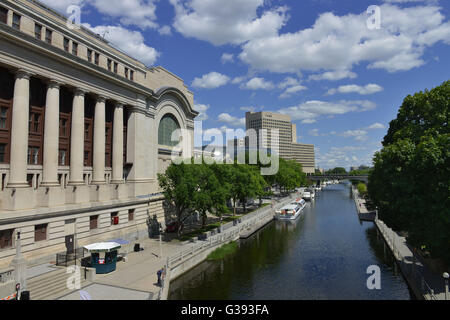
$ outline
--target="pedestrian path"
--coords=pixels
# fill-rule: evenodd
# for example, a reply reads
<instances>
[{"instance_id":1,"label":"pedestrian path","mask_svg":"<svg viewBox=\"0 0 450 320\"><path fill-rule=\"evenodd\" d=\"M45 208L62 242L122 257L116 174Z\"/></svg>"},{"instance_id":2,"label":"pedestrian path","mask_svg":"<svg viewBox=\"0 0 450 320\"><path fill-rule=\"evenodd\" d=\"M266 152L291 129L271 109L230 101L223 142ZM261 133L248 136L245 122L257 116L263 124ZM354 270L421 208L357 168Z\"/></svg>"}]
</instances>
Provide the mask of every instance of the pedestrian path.
<instances>
[{"instance_id":1,"label":"pedestrian path","mask_svg":"<svg viewBox=\"0 0 450 320\"><path fill-rule=\"evenodd\" d=\"M420 256L413 254L414 250L407 242L406 238L398 234L390 228L382 221L376 218L375 223L379 230L382 234L394 255L401 269L403 274L415 293L422 296L426 300L445 300L445 284L442 275L434 273L424 264ZM366 206L365 200L358 197L356 199L359 213L368 213ZM450 300L450 295L447 296Z\"/></svg>"}]
</instances>

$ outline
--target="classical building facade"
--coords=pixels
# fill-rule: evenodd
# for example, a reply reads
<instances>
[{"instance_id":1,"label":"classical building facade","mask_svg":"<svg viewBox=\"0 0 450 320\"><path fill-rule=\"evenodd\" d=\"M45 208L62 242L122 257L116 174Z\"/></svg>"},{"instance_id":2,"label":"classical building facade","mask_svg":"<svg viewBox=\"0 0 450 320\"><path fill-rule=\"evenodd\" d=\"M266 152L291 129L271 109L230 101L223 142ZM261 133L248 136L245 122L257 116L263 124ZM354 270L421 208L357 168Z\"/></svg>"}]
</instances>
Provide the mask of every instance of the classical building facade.
<instances>
[{"instance_id":1,"label":"classical building facade","mask_svg":"<svg viewBox=\"0 0 450 320\"><path fill-rule=\"evenodd\" d=\"M150 68L115 48L101 37L84 28L71 28L62 16L33 0L7 1L1 0L0 5L0 269L9 265L15 253L15 236L20 230L24 255L32 263L54 259L55 253L73 249L93 242L122 237L134 240L148 235L147 219L156 215L159 221L164 223L165 217L156 174L164 171L170 163L173 147L179 143L182 147L181 156L193 157L193 141L194 119L198 114L193 108L193 95L178 77L161 67ZM172 132L177 128L187 130L179 140L172 141Z\"/></svg>"},{"instance_id":2,"label":"classical building facade","mask_svg":"<svg viewBox=\"0 0 450 320\"><path fill-rule=\"evenodd\" d=\"M246 112L246 129L248 130L252 129L258 132L257 139L258 148L271 149L279 154L283 158L289 160L294 160L303 165L303 173L312 174L315 172L315 156L314 145L297 143L297 126L291 122L291 117L287 115L269 112ZM278 130L278 137L273 134L272 130ZM279 145L275 148L272 147L277 144ZM236 139L232 142L236 144Z\"/></svg>"}]
</instances>

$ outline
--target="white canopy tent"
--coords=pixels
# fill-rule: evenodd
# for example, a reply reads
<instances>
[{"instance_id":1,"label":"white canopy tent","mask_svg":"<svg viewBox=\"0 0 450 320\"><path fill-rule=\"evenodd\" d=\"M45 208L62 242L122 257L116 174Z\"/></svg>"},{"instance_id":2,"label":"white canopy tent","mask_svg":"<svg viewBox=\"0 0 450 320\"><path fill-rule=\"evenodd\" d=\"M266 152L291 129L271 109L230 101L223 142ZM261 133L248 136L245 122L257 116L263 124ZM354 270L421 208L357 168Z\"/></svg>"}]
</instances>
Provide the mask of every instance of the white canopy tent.
<instances>
[{"instance_id":1,"label":"white canopy tent","mask_svg":"<svg viewBox=\"0 0 450 320\"><path fill-rule=\"evenodd\" d=\"M117 250L121 248L121 245L117 243L113 242L104 242L100 243L96 243L84 246L84 248L90 252L90 253L109 252Z\"/></svg>"}]
</instances>

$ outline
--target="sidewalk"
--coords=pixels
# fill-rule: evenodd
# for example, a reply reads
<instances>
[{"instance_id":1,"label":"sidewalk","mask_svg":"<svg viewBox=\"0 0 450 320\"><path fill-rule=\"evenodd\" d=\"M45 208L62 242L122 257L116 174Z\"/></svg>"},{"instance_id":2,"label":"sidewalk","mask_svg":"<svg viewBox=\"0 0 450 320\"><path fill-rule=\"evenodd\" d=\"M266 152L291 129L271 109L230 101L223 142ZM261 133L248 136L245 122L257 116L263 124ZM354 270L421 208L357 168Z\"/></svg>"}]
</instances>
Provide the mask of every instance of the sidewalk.
<instances>
[{"instance_id":1,"label":"sidewalk","mask_svg":"<svg viewBox=\"0 0 450 320\"><path fill-rule=\"evenodd\" d=\"M422 262L420 257L414 256L412 247L407 243L406 238L399 235L385 224L383 221L375 219L375 223L385 238L387 243L393 252L396 259L399 264L403 274L409 283L416 288L413 289L420 291L425 300L445 300L445 288L443 276L434 273ZM368 213L364 199L357 198L358 209L362 213Z\"/></svg>"}]
</instances>

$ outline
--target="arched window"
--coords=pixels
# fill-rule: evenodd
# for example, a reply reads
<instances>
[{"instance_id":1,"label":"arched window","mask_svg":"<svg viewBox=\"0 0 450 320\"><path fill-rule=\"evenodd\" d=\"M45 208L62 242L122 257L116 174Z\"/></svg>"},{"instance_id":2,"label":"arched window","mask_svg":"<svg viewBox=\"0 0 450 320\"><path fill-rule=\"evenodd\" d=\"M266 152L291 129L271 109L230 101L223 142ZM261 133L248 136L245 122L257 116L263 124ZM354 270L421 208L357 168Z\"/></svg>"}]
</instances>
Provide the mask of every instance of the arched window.
<instances>
[{"instance_id":1,"label":"arched window","mask_svg":"<svg viewBox=\"0 0 450 320\"><path fill-rule=\"evenodd\" d=\"M175 130L180 129L180 127L176 119L172 115L168 114L161 119L159 126L158 135L158 141L159 145L169 146L171 147L176 146L179 142L180 140L178 136L173 142L172 140L172 134Z\"/></svg>"}]
</instances>

